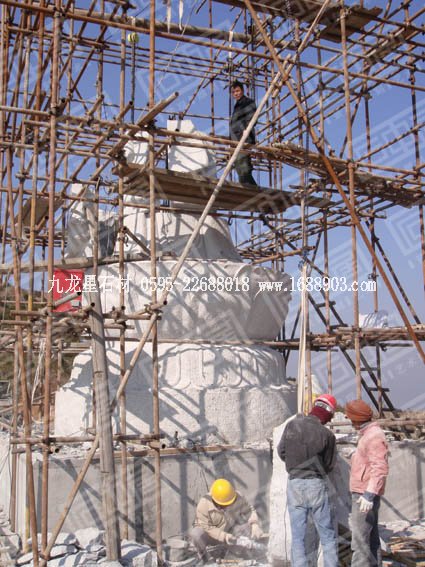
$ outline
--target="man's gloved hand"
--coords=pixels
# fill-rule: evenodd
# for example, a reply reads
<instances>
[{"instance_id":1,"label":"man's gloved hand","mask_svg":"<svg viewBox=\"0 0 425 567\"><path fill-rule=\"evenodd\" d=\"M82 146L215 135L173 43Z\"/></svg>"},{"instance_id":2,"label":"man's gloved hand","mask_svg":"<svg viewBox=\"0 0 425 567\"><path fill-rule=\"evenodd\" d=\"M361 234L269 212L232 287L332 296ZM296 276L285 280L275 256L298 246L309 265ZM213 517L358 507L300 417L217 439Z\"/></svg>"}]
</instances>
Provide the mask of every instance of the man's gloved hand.
<instances>
[{"instance_id":1,"label":"man's gloved hand","mask_svg":"<svg viewBox=\"0 0 425 567\"><path fill-rule=\"evenodd\" d=\"M225 540L226 544L229 545L234 545L236 542L236 537L229 533L226 533Z\"/></svg>"},{"instance_id":2,"label":"man's gloved hand","mask_svg":"<svg viewBox=\"0 0 425 567\"><path fill-rule=\"evenodd\" d=\"M249 537L245 536L239 536L236 541L236 545L249 549L251 549L253 544L253 543Z\"/></svg>"},{"instance_id":3,"label":"man's gloved hand","mask_svg":"<svg viewBox=\"0 0 425 567\"><path fill-rule=\"evenodd\" d=\"M251 538L254 540L258 540L262 538L264 534L258 523L255 523L251 524Z\"/></svg>"},{"instance_id":4,"label":"man's gloved hand","mask_svg":"<svg viewBox=\"0 0 425 567\"><path fill-rule=\"evenodd\" d=\"M372 501L368 500L363 494L357 501L359 505L360 512L364 513L368 513L373 507L373 499Z\"/></svg>"}]
</instances>

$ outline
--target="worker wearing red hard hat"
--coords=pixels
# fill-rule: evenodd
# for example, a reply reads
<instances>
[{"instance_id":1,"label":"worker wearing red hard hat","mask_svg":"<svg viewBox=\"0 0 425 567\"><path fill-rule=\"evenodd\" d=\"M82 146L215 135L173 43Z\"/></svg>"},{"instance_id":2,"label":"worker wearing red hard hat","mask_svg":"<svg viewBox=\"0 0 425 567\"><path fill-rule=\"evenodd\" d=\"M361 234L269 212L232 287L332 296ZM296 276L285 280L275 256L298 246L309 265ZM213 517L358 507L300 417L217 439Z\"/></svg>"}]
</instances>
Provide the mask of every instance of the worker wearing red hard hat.
<instances>
[{"instance_id":1,"label":"worker wearing red hard hat","mask_svg":"<svg viewBox=\"0 0 425 567\"><path fill-rule=\"evenodd\" d=\"M328 490L328 475L334 467L336 459L336 442L334 434L324 425L332 419L337 406L336 398L329 394L324 394L316 397L312 409L308 415L299 414L288 420L277 449L279 456L285 463L288 474L287 495L288 511L290 520L292 540L291 553L291 567L304 567L309 564L305 546L305 539L308 517L311 515L320 539L323 551L324 567L338 567L338 559L337 536L333 522Z\"/></svg>"}]
</instances>

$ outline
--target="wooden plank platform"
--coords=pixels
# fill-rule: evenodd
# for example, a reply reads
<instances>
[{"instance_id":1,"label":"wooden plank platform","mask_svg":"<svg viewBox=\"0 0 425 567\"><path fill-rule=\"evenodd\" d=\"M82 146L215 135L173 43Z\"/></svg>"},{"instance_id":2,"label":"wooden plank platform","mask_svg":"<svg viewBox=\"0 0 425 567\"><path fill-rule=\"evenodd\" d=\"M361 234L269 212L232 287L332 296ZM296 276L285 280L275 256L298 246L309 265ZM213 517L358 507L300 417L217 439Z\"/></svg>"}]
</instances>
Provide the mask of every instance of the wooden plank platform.
<instances>
[{"instance_id":1,"label":"wooden plank platform","mask_svg":"<svg viewBox=\"0 0 425 567\"><path fill-rule=\"evenodd\" d=\"M364 8L358 5L351 6L346 18L346 32L348 37L355 33L361 32L366 25L382 12L381 8L377 7L369 9ZM327 11L323 22L326 26L320 34L320 37L336 43L341 43L341 36L340 13L339 7L335 7L329 11Z\"/></svg>"},{"instance_id":2,"label":"wooden plank platform","mask_svg":"<svg viewBox=\"0 0 425 567\"><path fill-rule=\"evenodd\" d=\"M244 211L268 213L280 213L295 205L300 205L302 197L299 192L282 191L260 187L252 187L244 186L238 183L227 182L222 186L213 208L234 211ZM183 173L160 169L155 169L156 185L158 198L205 206L217 184L218 180L194 174ZM130 195L139 195L146 198L149 194L149 174L144 166L129 164L119 166L113 171L120 177L124 178L124 193ZM331 206L332 202L328 199L307 195L306 204L313 207L324 208Z\"/></svg>"},{"instance_id":3,"label":"wooden plank platform","mask_svg":"<svg viewBox=\"0 0 425 567\"><path fill-rule=\"evenodd\" d=\"M395 32L390 33L387 39L378 43L378 46L369 53L366 58L369 65L372 65L381 61L389 54L395 51L396 48L402 45L418 33L416 31L412 26L407 26Z\"/></svg>"},{"instance_id":4,"label":"wooden plank platform","mask_svg":"<svg viewBox=\"0 0 425 567\"><path fill-rule=\"evenodd\" d=\"M269 0L253 0L252 5L257 12L267 13L275 17L287 18L287 12L290 11L292 17L306 22L311 23L317 15L323 4L322 0L289 0L288 7L285 1ZM347 36L360 31L382 11L379 7L368 9L358 5L350 6L346 21ZM332 2L325 12L320 23L325 27L321 33L321 37L330 41L337 42L341 42L341 34L339 21L340 11L340 5L336 2ZM216 1L239 8L245 8L245 3L241 0L216 0Z\"/></svg>"},{"instance_id":5,"label":"wooden plank platform","mask_svg":"<svg viewBox=\"0 0 425 567\"><path fill-rule=\"evenodd\" d=\"M36 202L35 213L35 225L39 224L42 219L48 216L49 200L47 197L37 196ZM23 204L22 213L22 221L24 227L30 227L31 215L31 199L27 199ZM55 212L61 205L63 201L61 198L55 198L54 208Z\"/></svg>"},{"instance_id":6,"label":"wooden plank platform","mask_svg":"<svg viewBox=\"0 0 425 567\"><path fill-rule=\"evenodd\" d=\"M354 173L355 183L355 189L358 194L365 194L392 202L407 207L417 204L425 196L423 191L409 187L400 180L362 170L357 168ZM261 148L266 154L271 155L287 164L300 169L305 168L330 181L329 175L319 154L312 151L307 151L301 146L289 142L275 143L272 147ZM343 185L348 185L348 161L337 157L327 156Z\"/></svg>"}]
</instances>

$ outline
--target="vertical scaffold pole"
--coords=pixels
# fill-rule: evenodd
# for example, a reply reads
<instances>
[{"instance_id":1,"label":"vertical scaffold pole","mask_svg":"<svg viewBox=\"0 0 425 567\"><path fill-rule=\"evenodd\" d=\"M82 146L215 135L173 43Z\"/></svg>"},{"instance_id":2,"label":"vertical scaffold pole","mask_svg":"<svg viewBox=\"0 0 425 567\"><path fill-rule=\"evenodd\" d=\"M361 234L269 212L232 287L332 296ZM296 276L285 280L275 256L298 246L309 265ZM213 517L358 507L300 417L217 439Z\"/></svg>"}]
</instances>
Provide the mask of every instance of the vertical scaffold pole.
<instances>
[{"instance_id":1,"label":"vertical scaffold pole","mask_svg":"<svg viewBox=\"0 0 425 567\"><path fill-rule=\"evenodd\" d=\"M93 376L97 406L97 429L100 435L100 469L102 477L102 498L106 536L107 558L112 561L118 560L120 556L120 538L118 520L115 471L111 415L111 406L109 396L108 373L105 344L104 323L99 289L97 285L97 292L90 292L89 297L92 308L90 312L90 322L92 337L92 348Z\"/></svg>"},{"instance_id":2,"label":"vertical scaffold pole","mask_svg":"<svg viewBox=\"0 0 425 567\"><path fill-rule=\"evenodd\" d=\"M128 540L128 502L127 479L127 445L125 441L121 441L121 509L123 520L121 523L121 537ZM118 181L118 193L119 259L119 272L121 281L125 281L124 246L124 183L121 176ZM120 82L120 112L124 114L125 104L125 72L126 38L125 31L122 31L121 36ZM126 395L124 389L119 399L120 421L120 429L122 434L125 435L127 430L126 423ZM120 382L122 381L125 373L125 327L120 329L120 340L119 344L120 352ZM120 295L120 309L125 313L125 293L124 286L121 284ZM124 129L121 128L119 133L124 134Z\"/></svg>"},{"instance_id":3,"label":"vertical scaffold pole","mask_svg":"<svg viewBox=\"0 0 425 567\"><path fill-rule=\"evenodd\" d=\"M155 158L154 137L152 133L149 133L149 164L150 230L151 272L152 281L156 281L157 272L156 255L156 222L155 199L155 176L154 172ZM158 327L156 319L152 328L152 373L153 386L152 390L153 394L153 431L159 438L160 428L159 401L159 378L158 355ZM161 478L160 445L158 440L154 457L155 487L156 519L156 544L158 561L159 565L163 565L162 534L161 491ZM149 107L153 108L155 100L155 0L151 0L150 5L150 31L149 40L150 44L149 59ZM153 286L151 300L153 304L157 304L157 299L156 286Z\"/></svg>"},{"instance_id":4,"label":"vertical scaffold pole","mask_svg":"<svg viewBox=\"0 0 425 567\"><path fill-rule=\"evenodd\" d=\"M350 100L350 86L348 68L348 63L346 33L346 8L341 0L340 22L341 26L341 38L343 58L344 86L347 138L347 148L349 183L349 196L353 211L356 207L354 171L354 160L351 111ZM358 289L354 287L353 294L353 318L354 336L355 358L356 388L356 395L360 400L362 391L361 378L360 344L359 339L359 298ZM352 262L352 271L353 281L358 281L357 246L357 233L355 223L351 222Z\"/></svg>"}]
</instances>

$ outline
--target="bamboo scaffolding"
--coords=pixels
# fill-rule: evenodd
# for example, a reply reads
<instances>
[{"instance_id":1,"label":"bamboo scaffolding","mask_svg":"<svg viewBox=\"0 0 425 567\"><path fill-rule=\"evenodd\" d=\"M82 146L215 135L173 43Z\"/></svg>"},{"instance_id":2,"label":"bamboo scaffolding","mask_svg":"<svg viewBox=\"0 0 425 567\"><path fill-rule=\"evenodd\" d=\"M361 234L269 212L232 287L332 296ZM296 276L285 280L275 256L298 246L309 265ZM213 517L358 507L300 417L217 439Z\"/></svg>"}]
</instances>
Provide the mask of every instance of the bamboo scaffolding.
<instances>
[{"instance_id":1,"label":"bamboo scaffolding","mask_svg":"<svg viewBox=\"0 0 425 567\"><path fill-rule=\"evenodd\" d=\"M352 220L360 234L364 242L375 261L380 274L405 324L409 331L421 358L425 363L425 354L403 309L397 297L393 291L389 280L381 264L376 256L364 230L360 223L353 205L346 196L329 160L323 152L319 139L310 124L303 108L290 82L286 78L285 83L291 94L307 127L329 173L350 213ZM278 67L282 72L284 68L273 46L270 42L249 0L243 0L250 11L255 22L263 35L265 41L274 57Z\"/></svg>"},{"instance_id":2,"label":"bamboo scaffolding","mask_svg":"<svg viewBox=\"0 0 425 567\"><path fill-rule=\"evenodd\" d=\"M158 203L158 183L168 150L176 141L176 133L154 124L170 114L207 121L213 135L177 135L179 146L215 150L221 175L171 276L175 281L207 213L234 222L238 250L247 262L283 268L283 260L313 252L308 268L325 277L332 271L331 233L334 229L351 230L352 264L356 280L357 233L365 243L374 281L382 275L400 312L405 326L377 330L358 327L358 297L352 294L353 325L345 326L329 290L322 293L323 305L307 298L324 332L305 329L307 375L311 373L312 353L325 353L328 388L333 391L333 353L338 347L357 376L357 396L363 387L381 415L395 411L383 385L381 370L382 347L416 347L421 357L425 331L411 299L382 242L376 236L386 213L400 206L418 206L420 238L419 249L425 290L424 168L420 152L421 110L419 99L425 89L418 79L424 7L411 13L406 2L380 15L367 13L370 23L359 25L355 38L343 2L330 8L337 16L335 25L318 27L320 16L312 23L294 20L295 33L271 25L268 35L264 29L274 18L258 19L255 2L226 2L239 7L232 14L233 24L229 32L213 28L216 1L210 0L205 6L209 27L171 24L169 28L156 17L155 0L151 0L149 18L133 18L126 2L91 2L87 9L75 8L71 2L26 2L3 0L1 10L0 142L1 274L3 286L14 286L12 308L0 323L0 346L14 357L12 405L1 409L1 426L13 432L11 524L16 522L17 451L25 451L29 500L26 522L34 543L37 519L41 524L41 565L45 563L100 443L100 459L109 461L110 497L115 489L113 438L120 443L121 538L128 537L127 455L153 455L155 465L156 539L158 558L162 562L161 456L184 451L160 446L158 344L263 345L278 349L286 358L300 347L297 316L288 339L283 330L277 341L201 341L160 338L156 323L167 314L167 293L154 294L141 312L127 313L124 290L120 289L119 306L108 313L97 312L99 328L116 330L108 339L119 344L120 385L115 398L106 408L98 391L94 401L96 416L106 424L109 413L119 406L120 431L105 444L105 426L99 426L94 434L73 438L52 436L50 420L54 391L62 379L64 357L88 349L94 313L88 308L62 314L54 310L73 296L54 302L51 291L39 300L35 288L53 278L54 269L82 269L117 264L121 278L125 276L127 262L150 259L152 277L157 275L157 261L176 258L156 252L155 220L157 211L185 211ZM276 189L282 192L294 167L298 169L302 184L305 170L319 178L307 191L332 202L331 208L306 209L294 217L270 214L265 224L263 214L211 211L239 151L250 151L257 170ZM98 229L93 234L94 249L92 258L65 258L67 215L73 202L118 210L118 253L108 258L97 257ZM151 236L147 245L125 228L124 208L126 185L122 179L111 181L113 161L126 166L123 150L128 141L137 140L144 129L148 134L149 162L144 171L149 186L149 204L134 204L134 210L149 209ZM47 542L49 458L56 445L92 441L92 446L73 487L51 538ZM254 92L266 93L259 107L257 129L261 142L251 148L226 139L228 120L217 102L232 78L247 79ZM136 436L127 435L125 387L146 343L153 345L153 434ZM407 92L411 99L411 119L382 140L372 132L369 97L380 89L390 87ZM33 435L28 389L34 381L32 362L41 352L46 339L46 358L42 397L43 435ZM328 124L344 111L347 134L336 154L327 139ZM187 101L161 91L162 76L168 74L192 86ZM43 454L41 510L36 510L31 457L35 449ZM388 151L395 151L412 142L414 159L400 166L384 161ZM108 554L117 558L120 537L110 515ZM126 34L135 31L147 37L144 45L133 44L131 62L127 60ZM103 96L110 69L119 79L119 98ZM365 148L352 135L365 104ZM72 183L95 187L95 198L67 193ZM127 336L133 320L149 322L140 340ZM123 251L125 234L141 244L142 253L128 255ZM308 133L316 144L317 154L299 146ZM86 82L96 65L96 84L86 98ZM375 346L376 369L360 349ZM251 219L251 238L239 237L239 228ZM192 108L199 97L205 96L210 112ZM126 347L137 341L136 350L126 369ZM403 426L422 426L422 420L405 418ZM146 78L146 94L135 80L136 73ZM317 52L317 60L302 53L308 47ZM377 288L372 298L375 311L380 307ZM315 259L319 246L323 246L323 264ZM33 542L34 564L39 565L38 548ZM126 72L132 71L131 88L126 89ZM248 29L248 16L253 17L255 30ZM205 451L224 450L220 446L200 448ZM139 450L130 444L147 444L149 448ZM18 426L18 416L24 416L24 429ZM50 89L42 90L50 72ZM291 86L292 67L298 87ZM368 372L372 386L360 373ZM349 199L340 185L349 187ZM330 34L339 41L328 44ZM226 56L232 55L232 70ZM407 305L406 314L398 297ZM42 213L41 200L48 204ZM126 103L126 91L133 93ZM397 420L386 420L391 427Z\"/></svg>"}]
</instances>

